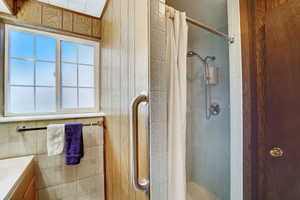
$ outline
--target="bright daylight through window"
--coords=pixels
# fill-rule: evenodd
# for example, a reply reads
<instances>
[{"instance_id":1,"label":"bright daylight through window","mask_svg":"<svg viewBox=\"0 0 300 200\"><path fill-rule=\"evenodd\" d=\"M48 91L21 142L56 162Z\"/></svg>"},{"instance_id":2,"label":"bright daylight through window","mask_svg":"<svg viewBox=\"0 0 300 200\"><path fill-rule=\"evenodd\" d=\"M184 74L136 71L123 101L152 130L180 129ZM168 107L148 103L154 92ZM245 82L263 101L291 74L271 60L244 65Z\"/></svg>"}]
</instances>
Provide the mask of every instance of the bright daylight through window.
<instances>
[{"instance_id":1,"label":"bright daylight through window","mask_svg":"<svg viewBox=\"0 0 300 200\"><path fill-rule=\"evenodd\" d=\"M99 64L99 44L98 42L60 35L43 32L6 25L6 38L5 73L6 77L5 84L6 115L43 114L55 113L96 112L98 107L98 100L97 91L99 80L98 72Z\"/></svg>"}]
</instances>

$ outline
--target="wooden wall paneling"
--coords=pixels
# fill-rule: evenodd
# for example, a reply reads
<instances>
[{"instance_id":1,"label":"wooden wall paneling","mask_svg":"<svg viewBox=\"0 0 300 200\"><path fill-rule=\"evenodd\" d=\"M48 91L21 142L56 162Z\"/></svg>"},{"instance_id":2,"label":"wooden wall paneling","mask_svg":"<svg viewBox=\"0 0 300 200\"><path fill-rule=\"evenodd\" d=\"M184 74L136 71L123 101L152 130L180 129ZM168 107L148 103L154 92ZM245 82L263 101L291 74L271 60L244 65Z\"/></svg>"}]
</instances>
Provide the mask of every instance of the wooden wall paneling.
<instances>
[{"instance_id":1,"label":"wooden wall paneling","mask_svg":"<svg viewBox=\"0 0 300 200\"><path fill-rule=\"evenodd\" d=\"M29 0L30 1L18 0L17 3L17 16L16 16L18 20L26 22L33 24L40 25L42 24L42 4L35 1Z\"/></svg>"},{"instance_id":2,"label":"wooden wall paneling","mask_svg":"<svg viewBox=\"0 0 300 200\"><path fill-rule=\"evenodd\" d=\"M266 8L267 10L275 8L284 3L288 1L289 0L268 0L270 1L266 1Z\"/></svg>"},{"instance_id":3,"label":"wooden wall paneling","mask_svg":"<svg viewBox=\"0 0 300 200\"><path fill-rule=\"evenodd\" d=\"M93 17L68 10L51 5L35 1L36 0L16 0L16 17L5 15L0 16L14 21L16 20L25 23L22 25L37 25L43 27L48 27L57 30L65 31L81 35L101 39L101 19L99 18Z\"/></svg>"},{"instance_id":4,"label":"wooden wall paneling","mask_svg":"<svg viewBox=\"0 0 300 200\"><path fill-rule=\"evenodd\" d=\"M120 30L122 31L121 38L121 150L122 148L121 165L122 165L121 170L122 177L121 180L121 192L124 199L134 199L134 192L131 186L130 175L130 170L129 143L129 136L130 132L128 128L129 120L129 106L131 102L131 96L129 88L130 88L130 68L135 67L129 65L129 40L128 42L130 32L129 29L129 18L123 16L127 16L128 16L129 10L129 0L121 0L121 14L122 18L121 19Z\"/></svg>"},{"instance_id":5,"label":"wooden wall paneling","mask_svg":"<svg viewBox=\"0 0 300 200\"><path fill-rule=\"evenodd\" d=\"M112 166L113 161L112 154L112 146L111 142L114 138L111 134L111 129L110 127L112 122L111 118L112 118L110 109L111 99L111 94L110 90L111 86L111 65L112 51L111 44L112 36L111 38L112 32L112 7L111 0L107 6L107 10L103 17L102 35L101 56L102 56L101 63L101 71L102 69L101 78L101 109L106 113L107 117L107 129L105 141L105 151L106 163L105 170L106 181L105 185L106 195L107 200L113 200L113 186L112 182L111 177L113 177L112 171L113 165Z\"/></svg>"},{"instance_id":6,"label":"wooden wall paneling","mask_svg":"<svg viewBox=\"0 0 300 200\"><path fill-rule=\"evenodd\" d=\"M257 144L257 154L256 158L257 164L257 172L256 177L257 175L256 189L257 199L261 199L264 198L260 196L263 189L257 186L263 184L264 180L263 165L264 161L259 159L264 159L264 151L265 153L264 144L265 122L265 115L264 111L265 103L265 87L264 80L265 74L264 65L265 33L264 20L266 12L266 0L257 0L255 4L255 24L254 28L255 32L255 41L254 45L255 51L255 58L254 56L256 72L257 94L257 122L258 126L256 138Z\"/></svg>"},{"instance_id":7,"label":"wooden wall paneling","mask_svg":"<svg viewBox=\"0 0 300 200\"><path fill-rule=\"evenodd\" d=\"M110 153L109 149L110 145L110 130L108 129L108 125L110 122L110 116L108 115L109 111L108 109L109 99L109 94L110 78L109 73L110 59L108 59L110 56L111 51L110 50L109 46L110 20L109 22L110 16L110 7L108 4L107 8L107 12L103 15L103 20L101 32L102 36L101 51L101 99L101 110L106 113L106 122L107 126L104 143L106 164L105 165L105 183L106 199L111 199L110 195L112 191L111 181L109 179L111 176L110 170L111 172L110 165L111 161L110 160Z\"/></svg>"},{"instance_id":8,"label":"wooden wall paneling","mask_svg":"<svg viewBox=\"0 0 300 200\"><path fill-rule=\"evenodd\" d=\"M85 35L87 35L91 36L92 34L92 18L82 15L75 13L73 15L73 32Z\"/></svg>"},{"instance_id":9,"label":"wooden wall paneling","mask_svg":"<svg viewBox=\"0 0 300 200\"><path fill-rule=\"evenodd\" d=\"M120 103L120 98L118 94L120 90L120 82L117 80L114 82L118 75L119 74L117 70L120 70L120 62L117 49L118 45L116 41L119 34L116 29L117 18L115 16L116 12L115 8L115 2L110 1L106 12L103 18L103 42L102 51L103 49L102 59L104 71L103 75L105 75L102 80L102 95L104 102L102 102L102 106L108 116L107 119L107 126L108 132L105 143L107 163L106 161L106 187L107 199L111 200L115 200L120 199L120 190L121 186L120 181L122 178L120 172L120 156L121 152L120 145L120 135L118 117L119 117L118 110Z\"/></svg>"},{"instance_id":10,"label":"wooden wall paneling","mask_svg":"<svg viewBox=\"0 0 300 200\"><path fill-rule=\"evenodd\" d=\"M112 73L111 79L112 83L111 86L112 100L111 98L112 104L112 112L113 118L111 126L111 133L115 139L110 142L112 142L113 162L112 172L113 176L113 187L114 191L112 195L114 200L118 200L122 198L121 183L121 179L123 179L123 174L121 174L121 158L123 154L121 147L121 132L120 128L121 116L120 107L121 103L120 98L121 98L120 94L121 86L121 62L120 57L121 48L120 44L121 32L120 28L121 22L120 9L121 9L120 5L120 1L112 1L113 16L112 17L112 31L117 34L113 35L111 43L112 49L112 62L111 69Z\"/></svg>"},{"instance_id":11,"label":"wooden wall paneling","mask_svg":"<svg viewBox=\"0 0 300 200\"><path fill-rule=\"evenodd\" d=\"M97 37L100 38L101 36L101 21L97 19L92 19L92 35L93 37Z\"/></svg>"},{"instance_id":12,"label":"wooden wall paneling","mask_svg":"<svg viewBox=\"0 0 300 200\"><path fill-rule=\"evenodd\" d=\"M9 9L12 13L13 15L15 11L15 7L14 0L4 0L4 2L8 7Z\"/></svg>"},{"instance_id":13,"label":"wooden wall paneling","mask_svg":"<svg viewBox=\"0 0 300 200\"><path fill-rule=\"evenodd\" d=\"M73 29L73 16L72 12L71 12L64 10L63 11L62 29L68 31L70 31L70 33Z\"/></svg>"},{"instance_id":14,"label":"wooden wall paneling","mask_svg":"<svg viewBox=\"0 0 300 200\"><path fill-rule=\"evenodd\" d=\"M58 29L62 29L62 25L63 21L62 18L62 14L63 10L61 9L55 8L52 6L43 6L42 9L42 25L49 27Z\"/></svg>"}]
</instances>

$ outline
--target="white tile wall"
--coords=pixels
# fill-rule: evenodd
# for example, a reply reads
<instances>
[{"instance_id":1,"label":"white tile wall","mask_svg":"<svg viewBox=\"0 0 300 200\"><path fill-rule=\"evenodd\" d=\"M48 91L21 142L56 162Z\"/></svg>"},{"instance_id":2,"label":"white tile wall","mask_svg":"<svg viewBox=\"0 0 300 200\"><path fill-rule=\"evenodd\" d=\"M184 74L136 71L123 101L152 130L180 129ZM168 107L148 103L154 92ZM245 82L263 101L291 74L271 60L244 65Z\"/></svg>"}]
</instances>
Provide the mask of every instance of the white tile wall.
<instances>
[{"instance_id":1,"label":"white tile wall","mask_svg":"<svg viewBox=\"0 0 300 200\"><path fill-rule=\"evenodd\" d=\"M221 199L225 200L229 200L230 184L230 135L229 82L228 44L224 40L197 28L190 28L189 36L189 48L203 56L211 55L216 56L216 60L213 64L219 68L219 82L216 86L211 86L212 90L212 101L220 104L221 108L221 112L218 116L214 116L209 120L205 120L205 106L204 67L197 57L187 59L191 64L188 69L190 77L188 91L190 92L188 108L189 112L188 125L188 147L187 151L189 180L200 185L200 186ZM227 32L226 26L219 31Z\"/></svg>"},{"instance_id":2,"label":"white tile wall","mask_svg":"<svg viewBox=\"0 0 300 200\"><path fill-rule=\"evenodd\" d=\"M165 14L165 0L150 0L150 40L151 47L150 52L151 56L150 79L150 96L151 106L150 110L151 120L150 128L151 134L151 181L151 200L167 200L167 83L167 77L168 71L166 63L166 49Z\"/></svg>"},{"instance_id":3,"label":"white tile wall","mask_svg":"<svg viewBox=\"0 0 300 200\"><path fill-rule=\"evenodd\" d=\"M40 200L77 200L81 199L90 200L104 200L104 176L103 143L103 129L95 126L88 127L84 127L83 131L84 141L85 155L80 164L76 166L64 166L64 155L60 155L49 157L47 156L46 141L46 130L36 131L21 133L16 132L16 126L21 125L26 125L27 127L46 126L49 124L58 123L66 123L75 122L88 123L97 121L97 118L93 118L89 119L82 119L64 120L16 123L0 123L0 159L11 157L16 157L26 155L35 155L37 182L37 191Z\"/></svg>"}]
</instances>

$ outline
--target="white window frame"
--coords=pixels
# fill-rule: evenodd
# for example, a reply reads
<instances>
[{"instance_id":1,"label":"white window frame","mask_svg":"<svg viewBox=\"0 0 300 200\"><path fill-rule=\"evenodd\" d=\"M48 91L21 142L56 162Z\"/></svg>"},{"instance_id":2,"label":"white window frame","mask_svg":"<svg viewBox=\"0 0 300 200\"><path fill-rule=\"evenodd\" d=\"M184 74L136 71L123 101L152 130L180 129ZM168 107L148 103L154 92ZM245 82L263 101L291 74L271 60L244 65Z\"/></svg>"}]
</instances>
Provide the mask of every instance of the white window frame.
<instances>
[{"instance_id":1,"label":"white window frame","mask_svg":"<svg viewBox=\"0 0 300 200\"><path fill-rule=\"evenodd\" d=\"M4 106L5 104L4 113L4 117L22 116L55 115L60 114L96 113L100 112L100 49L100 43L96 41L83 39L64 35L31 29L13 25L5 24L5 43L4 84ZM20 32L33 34L37 34L43 36L51 37L56 39L56 101L56 111L48 113L37 112L31 113L13 113L9 112L9 108L10 104L9 99L9 57L10 59L9 50L9 30L16 30ZM94 55L94 68L95 66L94 74L94 78L95 98L94 100L95 104L95 108L82 108L62 109L62 99L61 95L62 91L61 78L61 41L71 42L84 45L94 46L95 50Z\"/></svg>"}]
</instances>

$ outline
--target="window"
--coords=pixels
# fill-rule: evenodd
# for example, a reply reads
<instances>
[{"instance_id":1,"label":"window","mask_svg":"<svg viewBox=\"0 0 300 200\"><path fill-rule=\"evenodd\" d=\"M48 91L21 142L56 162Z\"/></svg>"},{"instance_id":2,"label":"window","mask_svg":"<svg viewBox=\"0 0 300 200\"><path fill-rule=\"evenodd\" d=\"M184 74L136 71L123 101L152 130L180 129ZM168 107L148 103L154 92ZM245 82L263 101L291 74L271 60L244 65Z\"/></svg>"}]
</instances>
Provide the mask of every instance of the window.
<instances>
[{"instance_id":1,"label":"window","mask_svg":"<svg viewBox=\"0 0 300 200\"><path fill-rule=\"evenodd\" d=\"M99 80L99 43L93 41L70 37L38 31L22 28L10 25L6 25L5 84L6 115L46 114L51 113L97 112L99 105L98 88Z\"/></svg>"}]
</instances>

